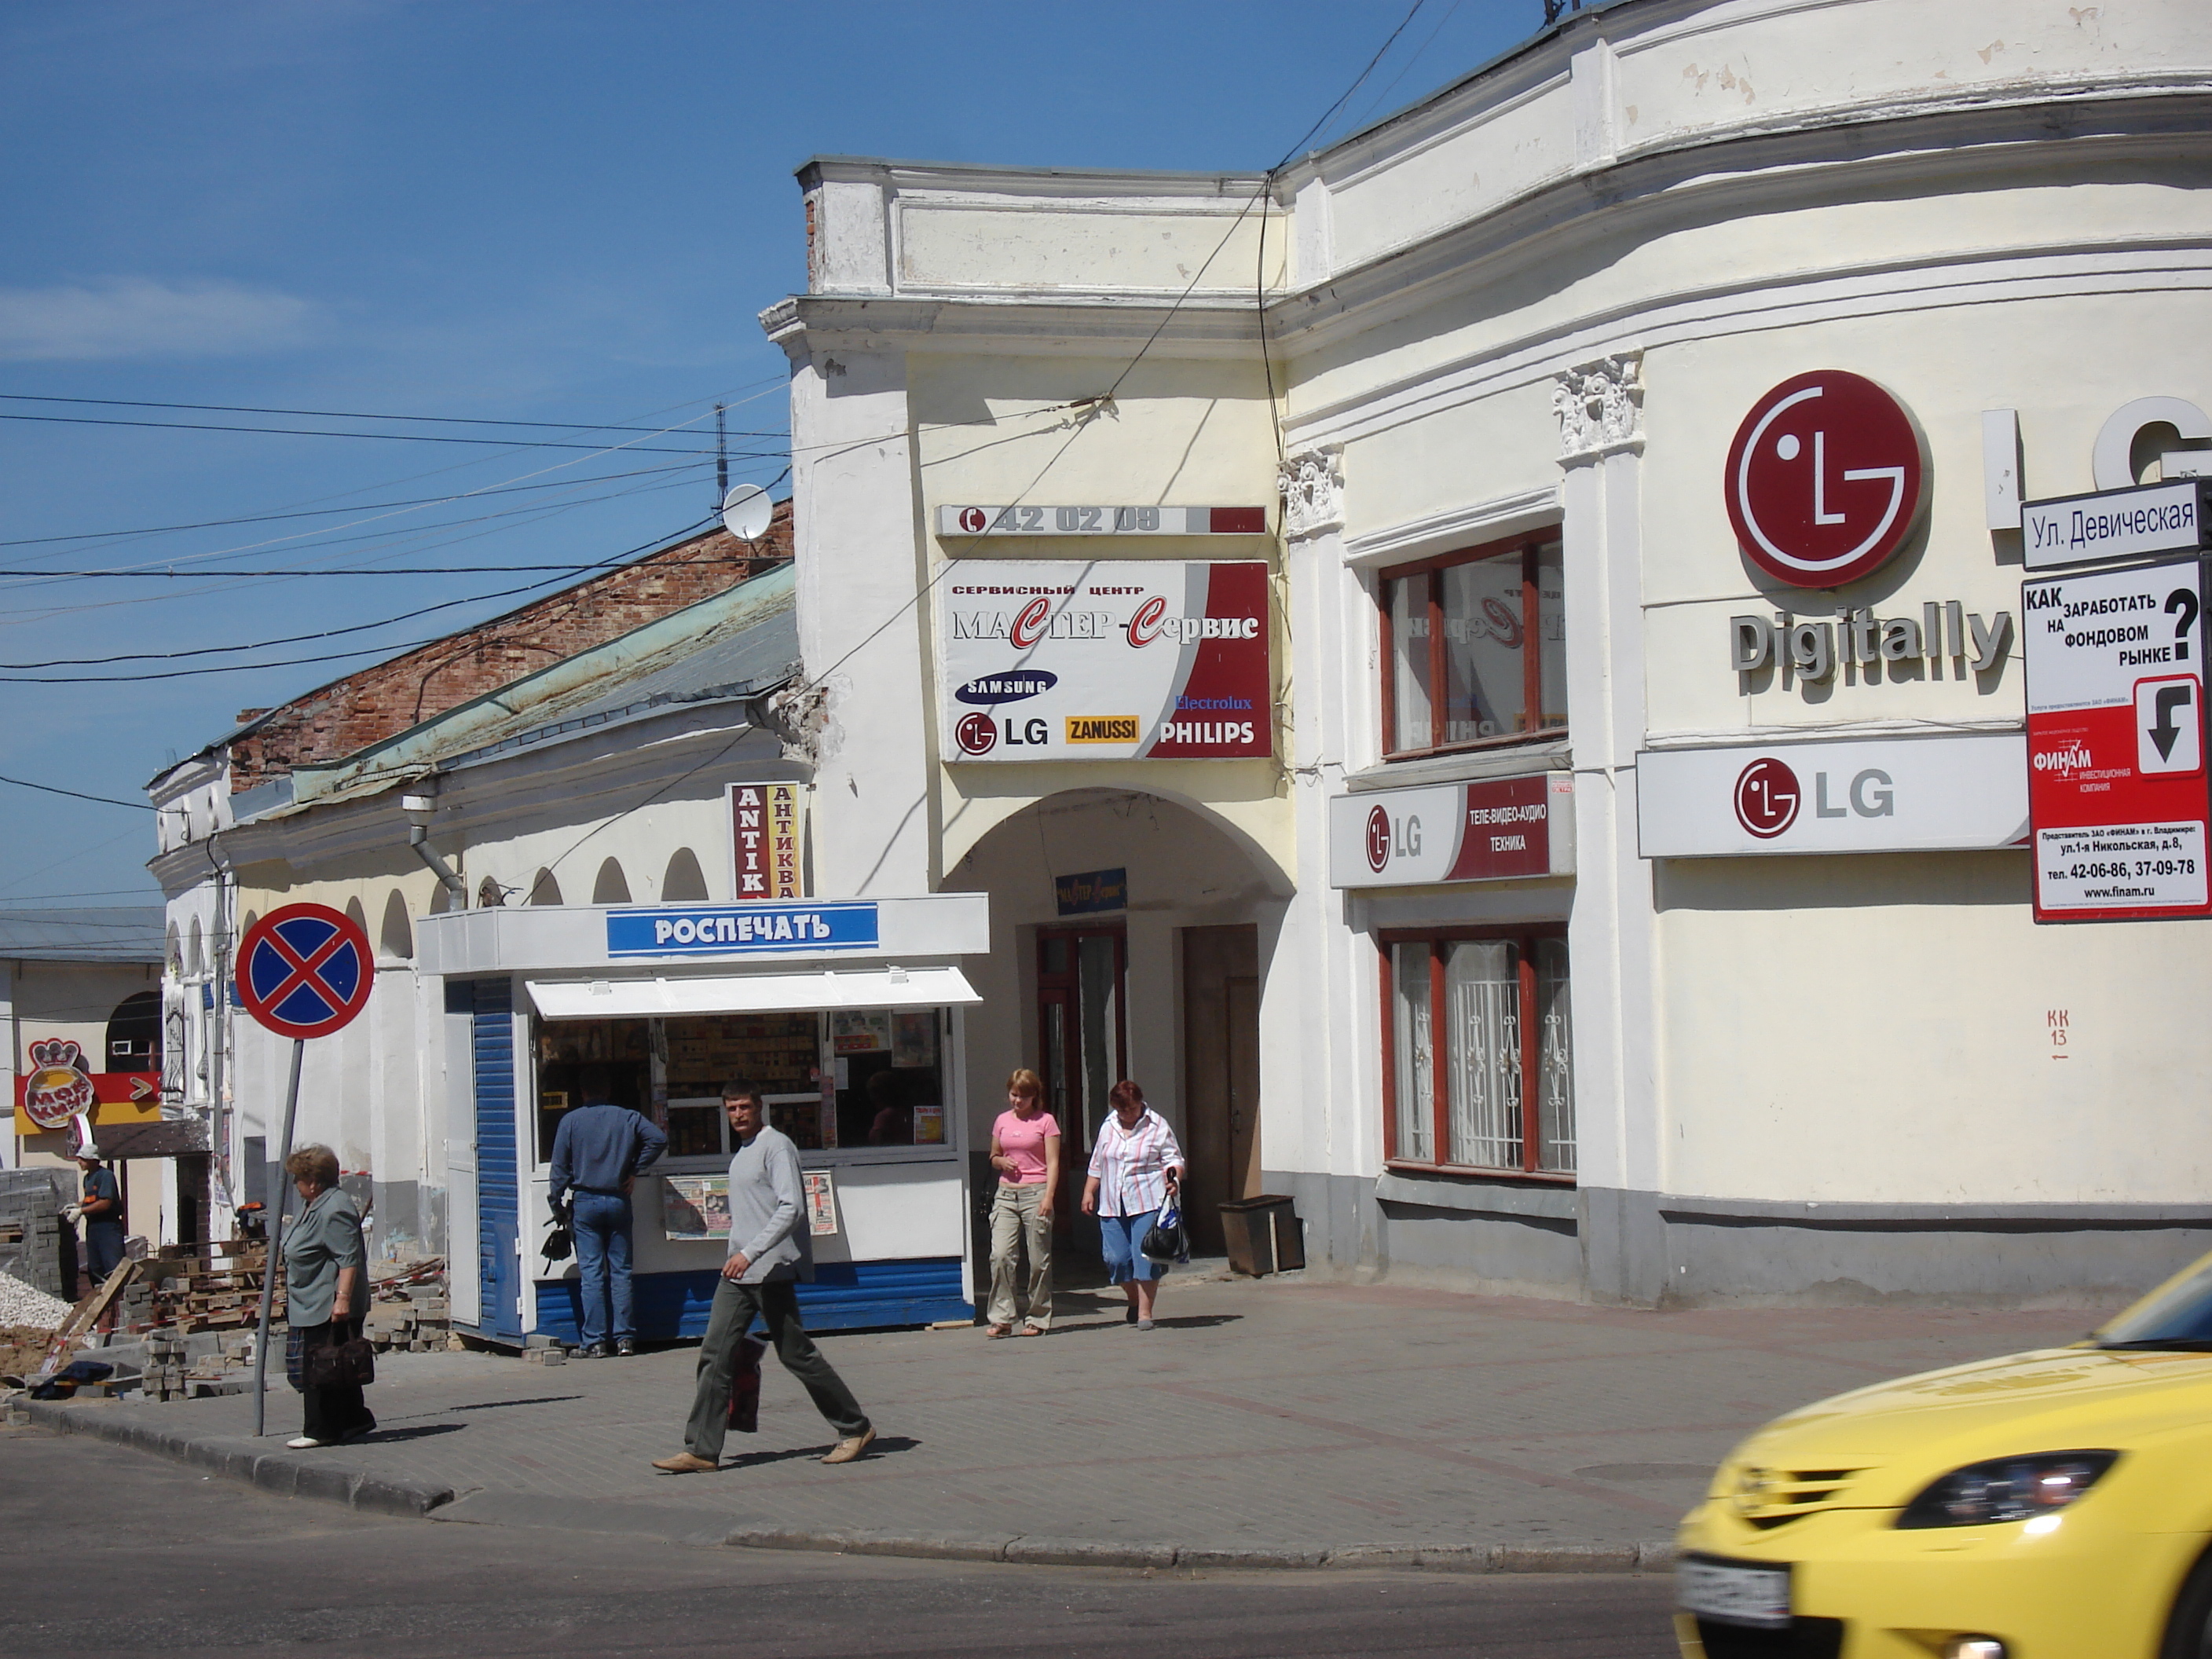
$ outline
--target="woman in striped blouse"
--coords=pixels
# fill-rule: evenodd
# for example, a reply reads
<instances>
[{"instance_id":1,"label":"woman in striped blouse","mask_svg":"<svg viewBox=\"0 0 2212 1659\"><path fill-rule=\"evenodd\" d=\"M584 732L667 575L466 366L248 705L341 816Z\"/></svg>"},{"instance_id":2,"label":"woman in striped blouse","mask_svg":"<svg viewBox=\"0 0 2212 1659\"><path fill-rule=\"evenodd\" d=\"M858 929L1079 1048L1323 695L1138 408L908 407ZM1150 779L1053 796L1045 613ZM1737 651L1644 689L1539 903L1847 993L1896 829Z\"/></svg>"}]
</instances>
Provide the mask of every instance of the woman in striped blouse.
<instances>
[{"instance_id":1,"label":"woman in striped blouse","mask_svg":"<svg viewBox=\"0 0 2212 1659\"><path fill-rule=\"evenodd\" d=\"M1177 1193L1185 1163L1171 1128L1146 1103L1139 1085L1124 1079L1109 1092L1115 1110L1099 1127L1082 1202L1083 1211L1099 1218L1103 1249L1110 1278L1123 1287L1129 1301L1124 1318L1141 1330L1152 1330L1158 1279L1167 1269L1145 1258L1140 1244L1168 1199Z\"/></svg>"}]
</instances>

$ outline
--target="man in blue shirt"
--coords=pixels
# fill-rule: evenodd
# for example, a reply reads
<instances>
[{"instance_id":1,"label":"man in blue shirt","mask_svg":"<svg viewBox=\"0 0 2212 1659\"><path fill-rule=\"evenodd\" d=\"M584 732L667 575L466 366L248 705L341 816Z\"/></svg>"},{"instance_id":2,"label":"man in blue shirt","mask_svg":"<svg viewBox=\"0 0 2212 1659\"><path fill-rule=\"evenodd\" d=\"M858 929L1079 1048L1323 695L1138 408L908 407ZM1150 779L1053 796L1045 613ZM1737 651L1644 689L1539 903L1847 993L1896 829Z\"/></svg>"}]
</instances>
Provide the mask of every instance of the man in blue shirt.
<instances>
[{"instance_id":1,"label":"man in blue shirt","mask_svg":"<svg viewBox=\"0 0 2212 1659\"><path fill-rule=\"evenodd\" d=\"M101 1165L98 1149L88 1141L76 1158L83 1174L79 1212L83 1220L87 1260L94 1288L99 1287L119 1264L125 1254L125 1233L119 1185L113 1172Z\"/></svg>"},{"instance_id":2,"label":"man in blue shirt","mask_svg":"<svg viewBox=\"0 0 2212 1659\"><path fill-rule=\"evenodd\" d=\"M556 1212L571 1189L574 1194L571 1224L580 1274L581 1358L635 1352L631 1278L631 1193L635 1175L659 1159L668 1144L664 1132L636 1111L611 1103L612 1072L603 1064L584 1066L578 1085L582 1104L564 1114L556 1135L550 1164L549 1194Z\"/></svg>"}]
</instances>

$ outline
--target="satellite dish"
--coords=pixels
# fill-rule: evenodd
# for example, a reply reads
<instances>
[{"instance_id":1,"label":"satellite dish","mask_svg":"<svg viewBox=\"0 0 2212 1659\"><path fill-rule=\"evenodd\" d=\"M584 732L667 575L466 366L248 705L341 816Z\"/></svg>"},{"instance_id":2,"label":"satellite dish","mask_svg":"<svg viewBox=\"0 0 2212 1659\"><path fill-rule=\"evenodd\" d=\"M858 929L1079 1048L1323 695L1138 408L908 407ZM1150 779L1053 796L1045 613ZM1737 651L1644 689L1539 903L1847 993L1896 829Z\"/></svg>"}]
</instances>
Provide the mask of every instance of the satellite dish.
<instances>
[{"instance_id":1,"label":"satellite dish","mask_svg":"<svg viewBox=\"0 0 2212 1659\"><path fill-rule=\"evenodd\" d=\"M721 504L724 526L733 537L748 543L755 542L769 528L775 506L765 489L757 484L744 483L731 488Z\"/></svg>"}]
</instances>

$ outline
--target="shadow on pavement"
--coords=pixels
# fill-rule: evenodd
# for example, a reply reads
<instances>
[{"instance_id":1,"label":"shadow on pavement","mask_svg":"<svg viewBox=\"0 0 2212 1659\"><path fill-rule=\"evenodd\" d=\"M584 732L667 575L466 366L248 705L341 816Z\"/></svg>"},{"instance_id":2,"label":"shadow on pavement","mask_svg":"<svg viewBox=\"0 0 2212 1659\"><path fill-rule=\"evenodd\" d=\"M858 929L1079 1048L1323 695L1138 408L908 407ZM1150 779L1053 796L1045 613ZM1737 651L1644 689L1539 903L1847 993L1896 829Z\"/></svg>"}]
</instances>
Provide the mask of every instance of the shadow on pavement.
<instances>
[{"instance_id":1,"label":"shadow on pavement","mask_svg":"<svg viewBox=\"0 0 2212 1659\"><path fill-rule=\"evenodd\" d=\"M509 1407L563 1403L586 1398L581 1394L570 1395L532 1397L464 1405L450 1407L455 1413L505 1409Z\"/></svg>"}]
</instances>

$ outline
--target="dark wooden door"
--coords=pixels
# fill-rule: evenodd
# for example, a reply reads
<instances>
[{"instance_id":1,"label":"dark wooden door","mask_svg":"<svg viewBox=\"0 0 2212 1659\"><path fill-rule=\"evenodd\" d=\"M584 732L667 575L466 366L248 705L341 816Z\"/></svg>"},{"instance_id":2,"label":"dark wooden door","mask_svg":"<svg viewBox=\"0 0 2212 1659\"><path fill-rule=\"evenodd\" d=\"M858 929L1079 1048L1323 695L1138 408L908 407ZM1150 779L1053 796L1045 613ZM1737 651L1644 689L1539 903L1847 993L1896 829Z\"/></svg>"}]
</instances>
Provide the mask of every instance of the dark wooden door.
<instances>
[{"instance_id":1,"label":"dark wooden door","mask_svg":"<svg viewBox=\"0 0 2212 1659\"><path fill-rule=\"evenodd\" d=\"M1249 924L1182 929L1184 1072L1184 1150L1188 1161L1187 1216L1194 1249L1216 1255L1224 1249L1218 1207L1223 1201L1256 1194L1260 1177L1257 928Z\"/></svg>"}]
</instances>

